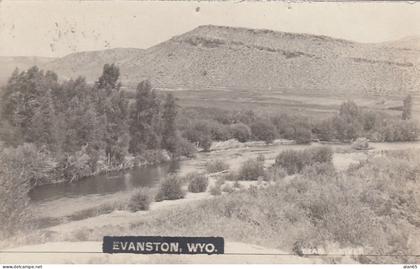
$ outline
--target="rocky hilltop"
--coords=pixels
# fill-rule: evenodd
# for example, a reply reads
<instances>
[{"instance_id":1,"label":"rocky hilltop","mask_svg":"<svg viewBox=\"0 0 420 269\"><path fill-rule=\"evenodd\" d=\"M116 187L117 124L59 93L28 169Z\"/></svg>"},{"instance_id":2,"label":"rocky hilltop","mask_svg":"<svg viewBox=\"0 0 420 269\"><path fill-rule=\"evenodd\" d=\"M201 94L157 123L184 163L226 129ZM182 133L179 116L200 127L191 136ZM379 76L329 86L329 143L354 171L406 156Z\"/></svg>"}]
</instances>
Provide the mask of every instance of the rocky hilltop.
<instances>
[{"instance_id":1,"label":"rocky hilltop","mask_svg":"<svg viewBox=\"0 0 420 269\"><path fill-rule=\"evenodd\" d=\"M318 93L400 95L409 91L416 92L420 87L420 50L403 48L390 44L367 44L317 35L280 32L264 30L207 25L202 26L145 50L137 49L114 49L101 51L76 53L41 64L43 68L56 71L62 79L82 75L92 82L98 77L104 64L114 62L120 66L123 84L130 89L143 79L150 79L154 85L161 88L206 90L211 89L222 89L260 91L275 90L302 93Z\"/></svg>"}]
</instances>

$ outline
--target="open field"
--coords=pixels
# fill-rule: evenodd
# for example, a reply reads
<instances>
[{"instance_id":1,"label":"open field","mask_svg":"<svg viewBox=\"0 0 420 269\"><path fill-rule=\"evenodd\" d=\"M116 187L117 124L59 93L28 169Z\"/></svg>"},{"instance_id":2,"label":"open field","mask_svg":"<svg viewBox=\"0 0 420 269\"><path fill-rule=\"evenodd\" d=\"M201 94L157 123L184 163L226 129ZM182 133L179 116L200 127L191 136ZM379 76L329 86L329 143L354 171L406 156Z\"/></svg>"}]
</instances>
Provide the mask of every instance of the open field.
<instances>
[{"instance_id":1,"label":"open field","mask_svg":"<svg viewBox=\"0 0 420 269\"><path fill-rule=\"evenodd\" d=\"M175 95L180 106L185 108L192 107L218 108L226 110L252 110L256 112L272 114L283 113L298 114L312 118L323 119L328 117L337 112L340 105L347 100L352 100L360 106L360 107L377 111L383 111L396 117L400 116L401 112L398 108L402 106L402 101L403 97L397 96L382 97L378 96L359 96L308 94L295 94L290 91L258 91L228 90L224 89L204 91L192 90L167 90L162 90L163 93L170 92ZM420 119L420 98L415 96L413 106L413 113L416 118Z\"/></svg>"}]
</instances>

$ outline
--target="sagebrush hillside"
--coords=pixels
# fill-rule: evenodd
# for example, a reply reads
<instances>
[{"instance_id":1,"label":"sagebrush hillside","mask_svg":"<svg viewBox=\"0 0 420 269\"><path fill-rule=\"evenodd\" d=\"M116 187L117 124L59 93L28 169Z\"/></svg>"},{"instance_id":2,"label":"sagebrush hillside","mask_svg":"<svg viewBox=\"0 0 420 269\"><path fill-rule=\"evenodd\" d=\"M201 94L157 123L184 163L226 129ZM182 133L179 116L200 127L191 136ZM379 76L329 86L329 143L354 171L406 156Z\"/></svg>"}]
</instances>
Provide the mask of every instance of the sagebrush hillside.
<instances>
[{"instance_id":1,"label":"sagebrush hillside","mask_svg":"<svg viewBox=\"0 0 420 269\"><path fill-rule=\"evenodd\" d=\"M409 36L393 41L385 42L381 44L386 47L399 48L405 50L420 50L420 36Z\"/></svg>"},{"instance_id":2,"label":"sagebrush hillside","mask_svg":"<svg viewBox=\"0 0 420 269\"><path fill-rule=\"evenodd\" d=\"M144 79L150 79L153 85L160 88L201 90L214 89L246 90L255 91L278 90L290 93L304 93L400 95L409 92L417 92L420 87L420 50L399 48L380 44L364 44L323 36L229 27L208 25L202 26L145 50L137 49L114 49L102 51L75 53L43 64L41 68L55 70L63 79L80 75L86 76L88 81L93 82L100 74L104 63L114 62L120 67L123 85L131 88Z\"/></svg>"}]
</instances>

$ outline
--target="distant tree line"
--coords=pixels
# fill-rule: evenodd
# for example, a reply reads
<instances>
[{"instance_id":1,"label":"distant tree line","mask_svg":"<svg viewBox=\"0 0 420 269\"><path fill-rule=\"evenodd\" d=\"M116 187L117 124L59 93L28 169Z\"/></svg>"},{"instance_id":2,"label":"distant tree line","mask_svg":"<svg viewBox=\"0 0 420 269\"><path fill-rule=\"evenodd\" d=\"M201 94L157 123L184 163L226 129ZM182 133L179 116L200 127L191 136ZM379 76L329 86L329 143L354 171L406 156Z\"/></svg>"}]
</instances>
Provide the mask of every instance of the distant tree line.
<instances>
[{"instance_id":1,"label":"distant tree line","mask_svg":"<svg viewBox=\"0 0 420 269\"><path fill-rule=\"evenodd\" d=\"M379 142L414 141L419 137L419 126L411 119L412 103L411 96L407 96L403 102L401 119L388 114L359 107L352 101L347 101L341 104L337 112L326 119L318 119L300 115L293 115L284 113L275 115L257 115L253 110L231 111L215 108L207 108L197 107L185 109L179 119L179 126L186 138L195 142L205 148L209 148L212 141L223 141L234 138L241 142L256 140L264 141L270 143L277 139L287 139L294 140L299 144L305 144L315 140L345 142L353 141L360 137L367 137L370 141Z\"/></svg>"}]
</instances>

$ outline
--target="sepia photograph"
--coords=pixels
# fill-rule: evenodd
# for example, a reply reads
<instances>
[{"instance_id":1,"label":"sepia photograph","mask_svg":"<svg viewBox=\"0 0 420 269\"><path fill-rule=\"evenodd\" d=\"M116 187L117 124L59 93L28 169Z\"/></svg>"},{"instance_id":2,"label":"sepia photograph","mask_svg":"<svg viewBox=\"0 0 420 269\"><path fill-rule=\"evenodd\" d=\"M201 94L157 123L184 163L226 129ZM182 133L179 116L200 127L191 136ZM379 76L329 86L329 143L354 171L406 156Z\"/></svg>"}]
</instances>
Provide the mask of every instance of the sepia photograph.
<instances>
[{"instance_id":1,"label":"sepia photograph","mask_svg":"<svg viewBox=\"0 0 420 269\"><path fill-rule=\"evenodd\" d=\"M372 264L417 265L420 261L420 2L224 1L22 1L1 0L0 5L0 264L38 264L38 268L50 264Z\"/></svg>"}]
</instances>

